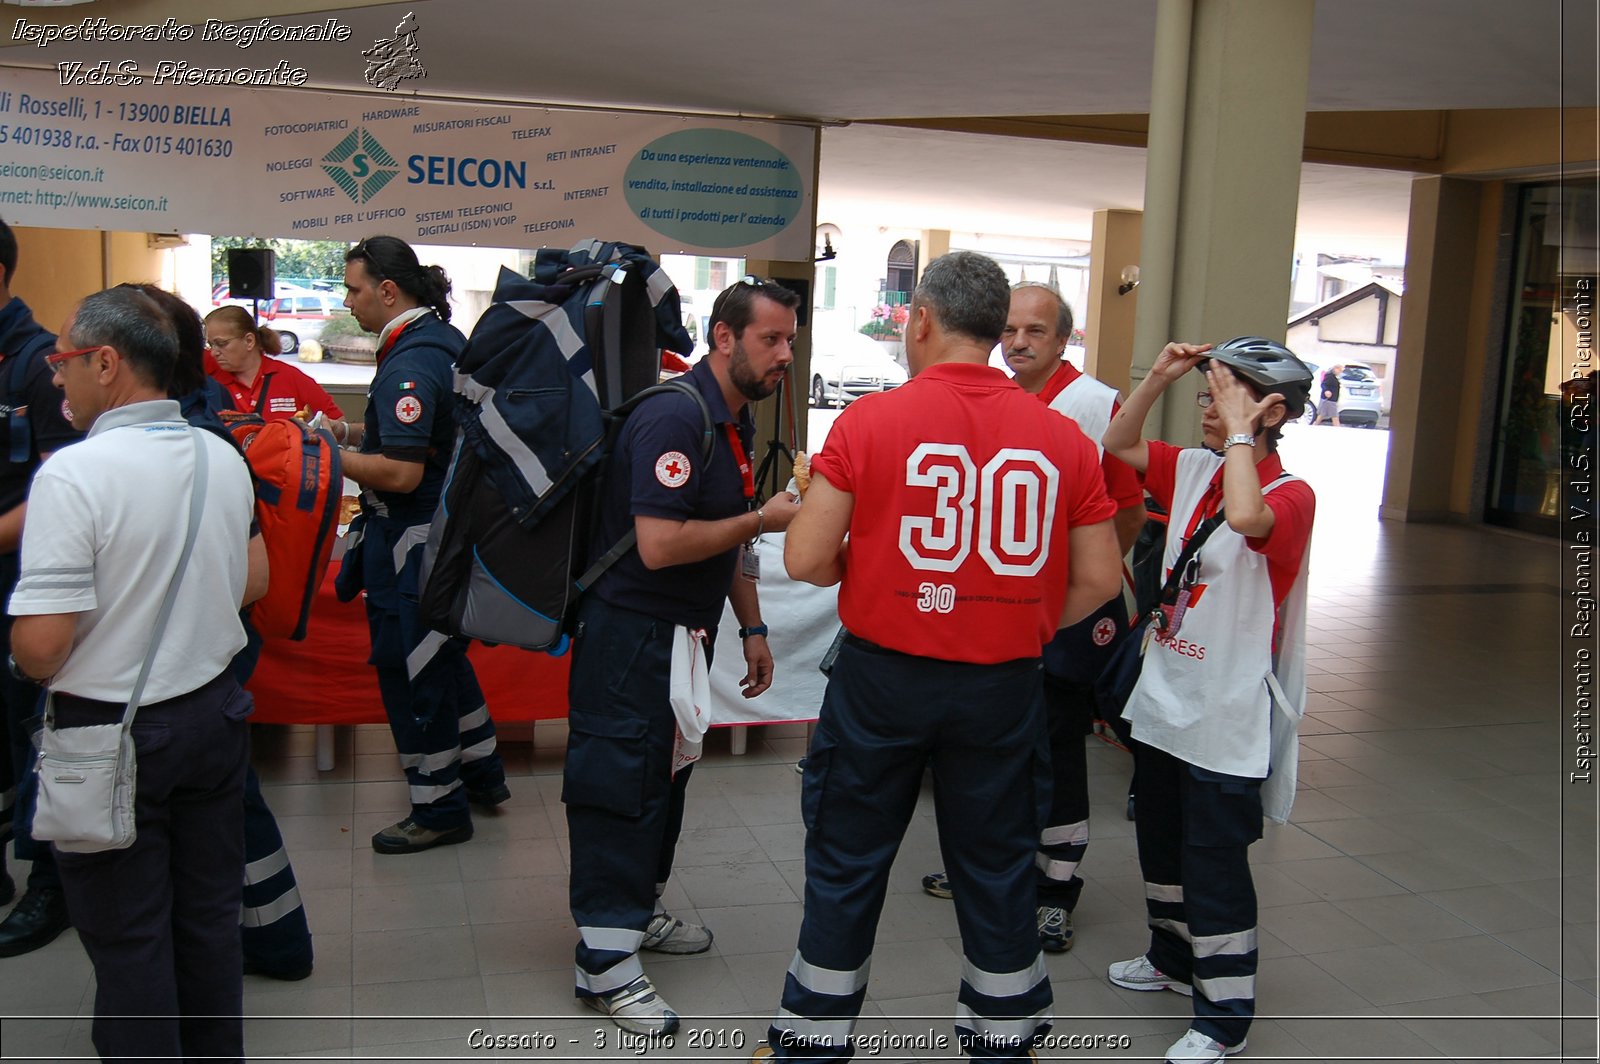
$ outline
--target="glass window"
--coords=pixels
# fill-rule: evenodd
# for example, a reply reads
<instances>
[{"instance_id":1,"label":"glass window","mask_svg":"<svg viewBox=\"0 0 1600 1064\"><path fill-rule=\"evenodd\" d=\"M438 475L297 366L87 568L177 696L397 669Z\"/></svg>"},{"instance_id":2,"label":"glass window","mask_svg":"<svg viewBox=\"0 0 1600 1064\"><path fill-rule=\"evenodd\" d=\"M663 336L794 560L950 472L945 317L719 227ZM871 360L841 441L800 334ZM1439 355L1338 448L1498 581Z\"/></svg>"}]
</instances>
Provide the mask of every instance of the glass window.
<instances>
[{"instance_id":1,"label":"glass window","mask_svg":"<svg viewBox=\"0 0 1600 1064\"><path fill-rule=\"evenodd\" d=\"M1590 321L1596 276L1595 195L1592 183L1565 182L1522 186L1518 191L1518 216L1515 230L1504 364L1499 385L1485 519L1492 523L1553 535L1557 533L1568 456L1593 442L1593 428L1588 418L1571 416L1589 409L1594 382Z\"/></svg>"}]
</instances>

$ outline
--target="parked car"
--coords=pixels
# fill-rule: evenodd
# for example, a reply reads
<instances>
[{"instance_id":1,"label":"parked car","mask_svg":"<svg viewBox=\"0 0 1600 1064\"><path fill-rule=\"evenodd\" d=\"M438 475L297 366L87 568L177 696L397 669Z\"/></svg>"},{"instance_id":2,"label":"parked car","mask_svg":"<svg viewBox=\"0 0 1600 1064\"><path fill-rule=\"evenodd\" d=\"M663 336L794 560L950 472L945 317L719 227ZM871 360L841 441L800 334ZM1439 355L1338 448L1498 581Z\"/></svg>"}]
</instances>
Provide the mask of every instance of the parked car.
<instances>
[{"instance_id":1,"label":"parked car","mask_svg":"<svg viewBox=\"0 0 1600 1064\"><path fill-rule=\"evenodd\" d=\"M1371 367L1363 363L1347 362L1340 376L1340 394L1338 408L1338 417L1341 425L1364 427L1376 427L1382 415L1381 384ZM1306 362L1313 374L1312 395L1303 419L1308 425L1315 420L1317 399L1320 393L1320 385L1323 369L1316 364Z\"/></svg>"},{"instance_id":2,"label":"parked car","mask_svg":"<svg viewBox=\"0 0 1600 1064\"><path fill-rule=\"evenodd\" d=\"M237 305L250 309L254 303L260 303L264 307L270 300L253 301L248 298L229 296L230 288L229 282L224 281L215 285L212 290L212 301L214 306ZM296 295L310 295L317 294L316 290L288 282L276 281L274 287L275 299Z\"/></svg>"},{"instance_id":3,"label":"parked car","mask_svg":"<svg viewBox=\"0 0 1600 1064\"><path fill-rule=\"evenodd\" d=\"M891 389L905 383L908 378L905 369L889 355L879 343L859 333L839 332L813 337L810 388L810 403L816 407L843 406L862 395Z\"/></svg>"},{"instance_id":4,"label":"parked car","mask_svg":"<svg viewBox=\"0 0 1600 1064\"><path fill-rule=\"evenodd\" d=\"M281 296L263 307L261 320L279 334L284 354L295 354L305 340L319 340L327 323L335 318L350 315L339 296L321 292L302 292L294 295Z\"/></svg>"}]
</instances>

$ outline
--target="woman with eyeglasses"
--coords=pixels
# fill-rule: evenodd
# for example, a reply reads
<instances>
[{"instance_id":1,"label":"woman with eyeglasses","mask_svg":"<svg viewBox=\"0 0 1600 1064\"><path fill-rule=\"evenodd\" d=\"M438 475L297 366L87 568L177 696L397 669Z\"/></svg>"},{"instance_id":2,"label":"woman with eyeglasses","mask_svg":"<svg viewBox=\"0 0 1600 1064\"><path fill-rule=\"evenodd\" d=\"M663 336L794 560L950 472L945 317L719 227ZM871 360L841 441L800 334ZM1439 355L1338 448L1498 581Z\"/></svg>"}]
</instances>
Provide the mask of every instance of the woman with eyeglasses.
<instances>
[{"instance_id":1,"label":"woman with eyeglasses","mask_svg":"<svg viewBox=\"0 0 1600 1064\"><path fill-rule=\"evenodd\" d=\"M1297 728L1305 697L1304 650L1305 566L1316 501L1310 485L1285 473L1276 450L1282 427L1302 414L1309 395L1313 374L1287 347L1261 337L1239 337L1217 345L1168 343L1102 437L1106 450L1142 473L1148 493L1171 514L1162 572L1171 575L1190 541L1199 545L1176 578L1169 577L1137 682L1122 712L1132 731L1138 790L1136 836L1152 938L1145 954L1109 966L1112 984L1138 991L1170 990L1193 998L1191 1029L1167 1051L1170 1062L1214 1061L1242 1050L1255 1010L1257 902L1246 851L1262 835L1263 816L1286 821L1295 786ZM1198 392L1204 446L1185 449L1141 437L1142 424L1157 398L1195 368L1205 376L1208 390Z\"/></svg>"},{"instance_id":2,"label":"woman with eyeglasses","mask_svg":"<svg viewBox=\"0 0 1600 1064\"><path fill-rule=\"evenodd\" d=\"M321 411L330 420L344 417L336 401L313 379L293 364L268 357L282 352L277 332L265 326L257 326L246 309L230 304L213 311L205 317L205 340L210 356L207 371L228 393L235 411L255 414L266 420L309 417Z\"/></svg>"}]
</instances>

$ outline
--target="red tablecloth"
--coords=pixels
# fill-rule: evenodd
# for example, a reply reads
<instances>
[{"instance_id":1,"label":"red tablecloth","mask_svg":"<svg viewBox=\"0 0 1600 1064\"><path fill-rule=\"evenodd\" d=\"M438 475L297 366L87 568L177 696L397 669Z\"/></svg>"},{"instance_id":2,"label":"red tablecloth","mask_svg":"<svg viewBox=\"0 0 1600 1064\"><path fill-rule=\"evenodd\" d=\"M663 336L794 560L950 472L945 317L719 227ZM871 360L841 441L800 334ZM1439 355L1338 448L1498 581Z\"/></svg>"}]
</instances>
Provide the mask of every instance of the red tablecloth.
<instances>
[{"instance_id":1,"label":"red tablecloth","mask_svg":"<svg viewBox=\"0 0 1600 1064\"><path fill-rule=\"evenodd\" d=\"M337 563L333 564L315 600L305 641L266 640L258 666L248 686L255 699L254 721L264 723L354 724L386 722L373 667L366 663L371 650L363 601L340 603L332 590ZM504 646L490 648L475 643L468 652L492 715L497 722L566 718L569 659Z\"/></svg>"}]
</instances>

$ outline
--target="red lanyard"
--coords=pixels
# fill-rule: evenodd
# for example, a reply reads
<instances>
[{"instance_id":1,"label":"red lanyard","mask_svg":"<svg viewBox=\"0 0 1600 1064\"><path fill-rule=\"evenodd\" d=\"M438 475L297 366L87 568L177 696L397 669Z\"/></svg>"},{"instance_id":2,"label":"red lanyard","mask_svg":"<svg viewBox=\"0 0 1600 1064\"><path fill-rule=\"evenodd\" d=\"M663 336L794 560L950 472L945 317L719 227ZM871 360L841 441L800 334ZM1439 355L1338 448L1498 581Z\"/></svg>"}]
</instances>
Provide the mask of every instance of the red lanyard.
<instances>
[{"instance_id":1,"label":"red lanyard","mask_svg":"<svg viewBox=\"0 0 1600 1064\"><path fill-rule=\"evenodd\" d=\"M736 428L732 423L724 423L724 427L729 440L730 446L738 464L743 484L744 497L748 504L754 501L755 494L753 471L750 460L745 451Z\"/></svg>"},{"instance_id":2,"label":"red lanyard","mask_svg":"<svg viewBox=\"0 0 1600 1064\"><path fill-rule=\"evenodd\" d=\"M400 336L413 322L407 322L406 324L395 330L390 335L387 341L377 355L375 362L381 362L398 340Z\"/></svg>"},{"instance_id":3,"label":"red lanyard","mask_svg":"<svg viewBox=\"0 0 1600 1064\"><path fill-rule=\"evenodd\" d=\"M1220 468L1202 495L1189 519L1183 539L1184 544L1192 537L1202 519L1214 515L1222 495L1222 471Z\"/></svg>"}]
</instances>

